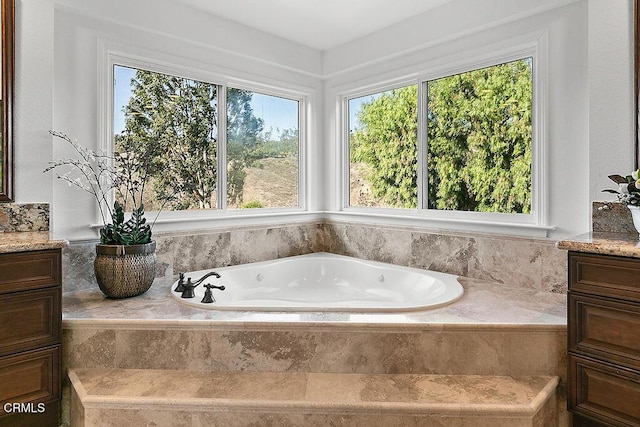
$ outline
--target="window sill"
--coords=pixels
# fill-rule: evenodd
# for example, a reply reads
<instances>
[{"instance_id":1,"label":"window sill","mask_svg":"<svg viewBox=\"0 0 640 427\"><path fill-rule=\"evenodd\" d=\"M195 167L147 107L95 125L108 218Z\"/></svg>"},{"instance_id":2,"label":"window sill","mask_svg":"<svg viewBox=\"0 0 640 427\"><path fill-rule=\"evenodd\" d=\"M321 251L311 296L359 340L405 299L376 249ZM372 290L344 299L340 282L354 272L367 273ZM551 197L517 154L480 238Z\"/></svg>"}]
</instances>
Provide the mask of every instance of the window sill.
<instances>
[{"instance_id":1,"label":"window sill","mask_svg":"<svg viewBox=\"0 0 640 427\"><path fill-rule=\"evenodd\" d=\"M175 215L158 218L153 227L153 233L165 233L209 229L213 230L222 228L237 227L245 227L279 225L300 222L319 221L324 220L320 212L312 213L301 209L297 210L289 210L271 209L258 212L254 210L235 211L202 211L194 212L188 217ZM90 227L97 232L104 224L92 224ZM155 215L152 211L147 216L147 222L152 223Z\"/></svg>"},{"instance_id":2,"label":"window sill","mask_svg":"<svg viewBox=\"0 0 640 427\"><path fill-rule=\"evenodd\" d=\"M556 230L556 226L549 226L508 222L445 218L428 218L423 216L382 212L342 211L327 211L311 212L300 210L282 210L275 209L261 212L251 211L226 211L202 212L186 218L178 216L159 218L153 228L154 233L166 233L208 229L227 229L231 227L247 227L266 226L317 221L344 222L351 222L374 225L381 224L385 226L412 227L435 230L460 231L543 238L548 237L550 232ZM102 224L92 224L91 228L95 231L102 227ZM148 215L148 221L152 221L154 216Z\"/></svg>"},{"instance_id":3,"label":"window sill","mask_svg":"<svg viewBox=\"0 0 640 427\"><path fill-rule=\"evenodd\" d=\"M518 236L548 238L549 233L556 230L557 226L549 226L533 224L496 221L444 218L437 218L405 214L393 214L386 212L339 211L324 211L321 216L326 220L340 222L346 221L370 224L378 224L382 222L386 225L409 227L418 227L438 230L461 231Z\"/></svg>"}]
</instances>

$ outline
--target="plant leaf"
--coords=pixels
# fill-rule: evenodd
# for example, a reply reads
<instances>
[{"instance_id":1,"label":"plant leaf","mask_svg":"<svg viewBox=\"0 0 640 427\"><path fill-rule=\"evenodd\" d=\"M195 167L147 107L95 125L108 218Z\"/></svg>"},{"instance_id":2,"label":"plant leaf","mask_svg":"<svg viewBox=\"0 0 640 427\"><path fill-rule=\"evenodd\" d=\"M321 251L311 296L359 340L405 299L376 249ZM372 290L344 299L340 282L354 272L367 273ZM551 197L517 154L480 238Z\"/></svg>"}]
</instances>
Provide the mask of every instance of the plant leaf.
<instances>
[{"instance_id":1,"label":"plant leaf","mask_svg":"<svg viewBox=\"0 0 640 427\"><path fill-rule=\"evenodd\" d=\"M628 182L627 178L624 177L620 175L615 174L613 175L609 175L608 178L618 184Z\"/></svg>"}]
</instances>

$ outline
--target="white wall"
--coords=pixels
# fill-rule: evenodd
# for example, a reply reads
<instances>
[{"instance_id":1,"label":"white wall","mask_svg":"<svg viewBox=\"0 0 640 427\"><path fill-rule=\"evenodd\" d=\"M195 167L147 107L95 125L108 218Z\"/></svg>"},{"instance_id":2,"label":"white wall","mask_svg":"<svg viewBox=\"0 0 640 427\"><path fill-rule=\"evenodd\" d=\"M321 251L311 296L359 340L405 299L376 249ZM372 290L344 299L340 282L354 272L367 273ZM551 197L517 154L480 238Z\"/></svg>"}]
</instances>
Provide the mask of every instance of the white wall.
<instances>
[{"instance_id":1,"label":"white wall","mask_svg":"<svg viewBox=\"0 0 640 427\"><path fill-rule=\"evenodd\" d=\"M313 131L314 163L315 182L318 186L311 209L333 210L335 182L333 167L333 92L338 87L444 61L448 55L465 55L485 46L538 31L547 31L549 52L548 125L550 202L549 223L558 226L553 238L588 231L591 200L603 199L600 189L609 186L605 175L624 172L633 166L631 0L457 0L434 11L323 53L182 7L168 0L154 0L153 11L144 0L17 0L16 181L15 186L16 202L52 202L52 228L58 237L78 239L94 236L86 224L97 222L91 199L41 173L47 162L65 153L53 149L47 131L53 128L67 132L85 144L98 146L98 77L99 43L166 61L172 61L271 82L289 82L324 94L324 101L313 105L317 126ZM323 167L327 176L318 176Z\"/></svg>"},{"instance_id":2,"label":"white wall","mask_svg":"<svg viewBox=\"0 0 640 427\"><path fill-rule=\"evenodd\" d=\"M43 175L42 170L51 159L53 151L48 130L52 127L54 114L53 107L53 58L54 5L50 0L16 0L15 69L16 76L14 118L15 197L17 202L52 202L53 177Z\"/></svg>"},{"instance_id":3,"label":"white wall","mask_svg":"<svg viewBox=\"0 0 640 427\"><path fill-rule=\"evenodd\" d=\"M484 30L490 29L570 3L577 0L456 0L364 37L334 48L324 54L323 69L325 76L331 77L360 68L371 67L392 58L401 59L411 53L423 51L423 58L429 56L428 50L466 36L472 36Z\"/></svg>"},{"instance_id":4,"label":"white wall","mask_svg":"<svg viewBox=\"0 0 640 427\"><path fill-rule=\"evenodd\" d=\"M633 1L620 0L612 1L589 0L589 60L588 64L589 76L588 104L589 112L589 163L589 193L592 200L615 200L613 196L603 194L601 190L615 186L606 176L613 174L627 175L633 170L635 151L634 144L633 81Z\"/></svg>"}]
</instances>

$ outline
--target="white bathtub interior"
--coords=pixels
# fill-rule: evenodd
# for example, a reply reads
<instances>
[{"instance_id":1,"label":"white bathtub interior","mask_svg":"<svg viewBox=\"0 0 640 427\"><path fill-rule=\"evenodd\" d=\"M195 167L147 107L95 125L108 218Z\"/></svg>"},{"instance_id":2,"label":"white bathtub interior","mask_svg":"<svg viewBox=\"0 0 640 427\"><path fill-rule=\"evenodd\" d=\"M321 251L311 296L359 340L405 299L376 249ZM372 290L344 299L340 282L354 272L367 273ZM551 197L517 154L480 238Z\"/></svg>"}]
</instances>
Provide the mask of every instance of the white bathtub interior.
<instances>
[{"instance_id":1,"label":"white bathtub interior","mask_svg":"<svg viewBox=\"0 0 640 427\"><path fill-rule=\"evenodd\" d=\"M324 311L391 312L423 310L449 304L462 297L464 290L455 275L400 266L326 253L314 253L267 261L196 271L185 273L185 279L190 278L195 281L212 271L218 272L220 278L210 277L203 282L225 287L224 291L213 289L215 303L202 303L205 290L202 284L196 287L194 298L182 298L180 292L175 292L177 281L172 284L170 292L173 297L182 303L205 309L252 311Z\"/></svg>"}]
</instances>

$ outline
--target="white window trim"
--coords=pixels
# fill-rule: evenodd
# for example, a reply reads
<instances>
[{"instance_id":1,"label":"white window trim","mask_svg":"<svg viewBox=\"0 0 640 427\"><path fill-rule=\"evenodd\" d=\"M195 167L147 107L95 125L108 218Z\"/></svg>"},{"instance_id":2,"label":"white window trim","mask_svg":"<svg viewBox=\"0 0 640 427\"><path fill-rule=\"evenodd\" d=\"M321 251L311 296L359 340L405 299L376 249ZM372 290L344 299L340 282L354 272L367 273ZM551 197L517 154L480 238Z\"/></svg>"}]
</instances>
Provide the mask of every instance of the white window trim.
<instances>
[{"instance_id":1,"label":"white window trim","mask_svg":"<svg viewBox=\"0 0 640 427\"><path fill-rule=\"evenodd\" d=\"M339 169L338 196L339 204L337 211L326 213L332 218L337 219L341 217L357 220L383 219L387 221L396 219L397 224L438 227L448 226L458 229L468 229L495 232L501 228L506 233L518 233L540 236L545 236L557 227L548 224L548 171L546 121L548 58L547 33L538 34L530 41L496 51L490 48L484 54L464 57L457 55L458 59L436 67L422 66L423 72L414 72L376 84L368 84L337 91L338 118L337 151ZM529 57L533 57L532 134L532 205L530 214L518 214L431 210L425 207L424 185L425 177L419 160L418 179L418 209L362 207L349 206L349 130L348 103L350 99L377 93L411 84L418 84L418 111L422 111L425 103L424 83L430 80ZM419 159L424 159L426 132L423 115L418 116L418 151Z\"/></svg>"},{"instance_id":2,"label":"white window trim","mask_svg":"<svg viewBox=\"0 0 640 427\"><path fill-rule=\"evenodd\" d=\"M417 78L413 76L405 76L398 79L388 80L377 85L371 85L339 94L340 116L339 128L340 160L338 164L340 165L340 206L344 211L351 210L357 211L361 209L368 213L372 210L388 210L390 213L396 211L413 211L416 209L392 209L369 207L362 208L349 206L350 202L350 158L349 135L349 101L353 99L375 94L413 85L419 85ZM417 171L420 177L420 170Z\"/></svg>"},{"instance_id":3,"label":"white window trim","mask_svg":"<svg viewBox=\"0 0 640 427\"><path fill-rule=\"evenodd\" d=\"M279 82L262 82L234 77L224 73L214 72L163 61L108 48L104 41L98 42L98 133L97 137L99 150L109 153L113 153L113 67L117 65L177 76L195 80L210 82L222 86L218 100L219 107L226 108L226 104L221 104L225 99L227 86L298 101L298 129L299 141L298 164L298 206L254 209L226 209L226 191L218 191L217 209L205 210L162 211L155 224L154 231L160 232L186 230L205 227L271 222L304 220L309 218L308 165L307 152L310 139L308 122L310 115L310 101L314 96L313 90L305 87L286 87ZM219 188L226 188L226 144L220 144L218 155L218 167L222 166L224 172L219 175ZM224 126L219 126L218 133L219 140L226 141ZM150 220L156 217L157 212L148 212L147 216ZM90 226L95 229L103 226L97 223ZM112 195L108 203L114 203Z\"/></svg>"},{"instance_id":4,"label":"white window trim","mask_svg":"<svg viewBox=\"0 0 640 427\"><path fill-rule=\"evenodd\" d=\"M228 79L226 85L226 87L256 92L261 94L298 101L298 134L299 138L298 155L298 208L304 211L308 211L307 182L305 178L307 175L307 148L309 139L307 121L307 112L309 107L308 96L301 95L300 93L278 88L277 91L274 87L244 80L236 79ZM285 211L296 210L296 208L262 208L277 211Z\"/></svg>"}]
</instances>

